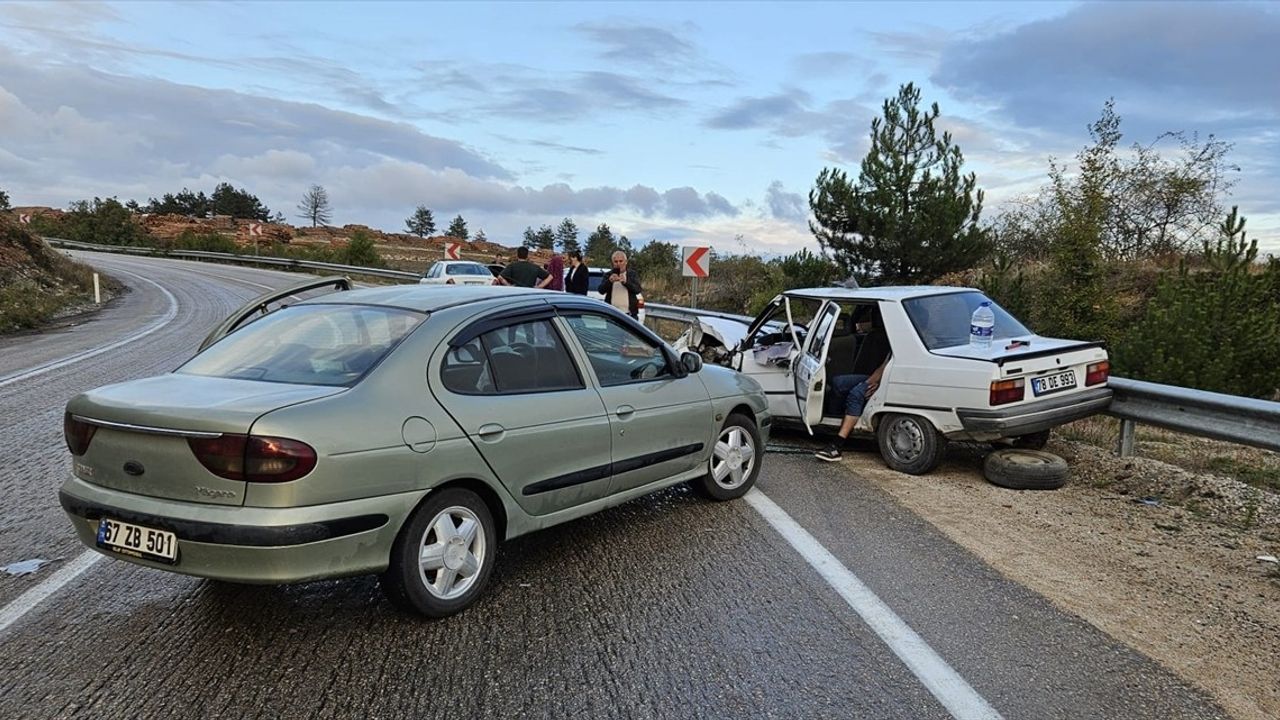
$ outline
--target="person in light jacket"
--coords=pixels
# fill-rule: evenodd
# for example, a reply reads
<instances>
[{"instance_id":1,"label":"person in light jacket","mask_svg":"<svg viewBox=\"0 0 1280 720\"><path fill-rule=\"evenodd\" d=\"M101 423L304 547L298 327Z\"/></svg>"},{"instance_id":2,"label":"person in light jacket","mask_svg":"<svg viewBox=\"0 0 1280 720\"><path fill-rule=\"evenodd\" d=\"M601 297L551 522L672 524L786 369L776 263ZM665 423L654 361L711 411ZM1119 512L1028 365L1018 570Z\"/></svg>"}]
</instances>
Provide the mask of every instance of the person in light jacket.
<instances>
[{"instance_id":1,"label":"person in light jacket","mask_svg":"<svg viewBox=\"0 0 1280 720\"><path fill-rule=\"evenodd\" d=\"M614 306L638 320L638 296L643 293L638 276L635 270L629 268L626 254L619 250L612 254L613 273L606 277L602 283L600 288L605 300Z\"/></svg>"}]
</instances>

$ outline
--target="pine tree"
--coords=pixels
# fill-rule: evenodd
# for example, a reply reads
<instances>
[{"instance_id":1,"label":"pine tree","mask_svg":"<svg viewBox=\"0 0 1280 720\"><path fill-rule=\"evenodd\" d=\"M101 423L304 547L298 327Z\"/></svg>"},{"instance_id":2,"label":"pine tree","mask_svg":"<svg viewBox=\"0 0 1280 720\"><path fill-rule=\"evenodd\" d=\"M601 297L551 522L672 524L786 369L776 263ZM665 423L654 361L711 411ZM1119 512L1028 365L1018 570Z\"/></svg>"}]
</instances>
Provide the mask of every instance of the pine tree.
<instances>
[{"instance_id":1,"label":"pine tree","mask_svg":"<svg viewBox=\"0 0 1280 720\"><path fill-rule=\"evenodd\" d=\"M937 103L922 111L920 91L910 82L883 103L883 116L872 121L870 150L862 162L856 185L839 169L823 168L808 199L815 219L809 225L823 249L829 251L845 270L863 280L893 283L928 282L948 272L972 267L987 254L988 242L978 223L983 199L974 174L962 175L963 156L948 132L938 138L933 125L940 113Z\"/></svg>"},{"instance_id":2,"label":"pine tree","mask_svg":"<svg viewBox=\"0 0 1280 720\"><path fill-rule=\"evenodd\" d=\"M543 225L534 235L534 247L544 250L555 250L556 238L555 231L548 225Z\"/></svg>"},{"instance_id":3,"label":"pine tree","mask_svg":"<svg viewBox=\"0 0 1280 720\"><path fill-rule=\"evenodd\" d=\"M323 224L328 224L331 216L331 209L326 190L321 185L312 185L306 193L298 207L301 218L311 221L313 227Z\"/></svg>"},{"instance_id":4,"label":"pine tree","mask_svg":"<svg viewBox=\"0 0 1280 720\"><path fill-rule=\"evenodd\" d=\"M473 241L477 243L482 243L487 242L487 235L483 229L479 229L473 237Z\"/></svg>"},{"instance_id":5,"label":"pine tree","mask_svg":"<svg viewBox=\"0 0 1280 720\"><path fill-rule=\"evenodd\" d=\"M555 239L558 244L561 251L565 253L569 253L581 250L578 238L579 231L576 225L571 219L566 217L557 228L555 232Z\"/></svg>"},{"instance_id":6,"label":"pine tree","mask_svg":"<svg viewBox=\"0 0 1280 720\"><path fill-rule=\"evenodd\" d=\"M217 185L209 199L209 210L216 215L227 215L239 219L256 220L265 222L271 218L271 211L261 203L260 199L243 189L237 189L225 182Z\"/></svg>"},{"instance_id":7,"label":"pine tree","mask_svg":"<svg viewBox=\"0 0 1280 720\"><path fill-rule=\"evenodd\" d=\"M451 222L445 234L448 237L464 240L468 239L468 234L466 222L459 213Z\"/></svg>"},{"instance_id":8,"label":"pine tree","mask_svg":"<svg viewBox=\"0 0 1280 720\"><path fill-rule=\"evenodd\" d=\"M6 211L10 210L10 200L8 194L4 191L0 189L0 211Z\"/></svg>"},{"instance_id":9,"label":"pine tree","mask_svg":"<svg viewBox=\"0 0 1280 720\"><path fill-rule=\"evenodd\" d=\"M611 262L611 256L617 245L617 241L608 225L602 222L593 233L589 234L584 251L584 258L590 266L608 267Z\"/></svg>"},{"instance_id":10,"label":"pine tree","mask_svg":"<svg viewBox=\"0 0 1280 720\"><path fill-rule=\"evenodd\" d=\"M537 245L537 239L535 231L533 230L531 226L526 226L522 238L522 246L528 248L535 248Z\"/></svg>"},{"instance_id":11,"label":"pine tree","mask_svg":"<svg viewBox=\"0 0 1280 720\"><path fill-rule=\"evenodd\" d=\"M411 216L406 219L406 230L411 234L417 235L421 238L435 236L436 228L432 211L423 205L419 205Z\"/></svg>"},{"instance_id":12,"label":"pine tree","mask_svg":"<svg viewBox=\"0 0 1280 720\"><path fill-rule=\"evenodd\" d=\"M1257 240L1247 241L1244 221L1234 207L1219 228L1219 238L1213 243L1203 240L1202 253L1207 268L1192 272L1184 258L1177 272L1162 280L1141 321L1126 332L1115 353L1116 368L1127 377L1238 395L1269 397L1280 388L1280 366L1275 359L1280 356L1280 303L1275 296L1275 265L1267 269L1257 263Z\"/></svg>"}]
</instances>

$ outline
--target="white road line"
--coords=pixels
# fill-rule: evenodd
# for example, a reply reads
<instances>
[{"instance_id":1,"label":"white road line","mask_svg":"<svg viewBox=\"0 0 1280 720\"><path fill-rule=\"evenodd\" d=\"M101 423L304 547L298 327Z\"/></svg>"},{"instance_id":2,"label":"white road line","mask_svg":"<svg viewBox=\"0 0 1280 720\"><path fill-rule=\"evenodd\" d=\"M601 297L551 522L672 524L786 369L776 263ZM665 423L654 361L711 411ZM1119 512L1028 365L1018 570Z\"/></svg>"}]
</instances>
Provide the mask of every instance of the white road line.
<instances>
[{"instance_id":1,"label":"white road line","mask_svg":"<svg viewBox=\"0 0 1280 720\"><path fill-rule=\"evenodd\" d=\"M164 316L138 333L102 346L79 352L52 362L0 378L1 387L43 374L110 351L136 341L161 329L175 318L178 310L178 304L175 297L167 290L156 282L127 271L117 270L115 271L130 276L156 287L167 298L169 305Z\"/></svg>"},{"instance_id":2,"label":"white road line","mask_svg":"<svg viewBox=\"0 0 1280 720\"><path fill-rule=\"evenodd\" d=\"M914 631L816 539L799 525L792 517L759 490L753 489L745 496L745 500L812 566L911 671L940 703L958 720L996 720L1003 717L951 667Z\"/></svg>"},{"instance_id":3,"label":"white road line","mask_svg":"<svg viewBox=\"0 0 1280 720\"><path fill-rule=\"evenodd\" d=\"M25 592L0 611L0 633L45 599L75 579L103 556L90 549L78 556L39 584Z\"/></svg>"}]
</instances>

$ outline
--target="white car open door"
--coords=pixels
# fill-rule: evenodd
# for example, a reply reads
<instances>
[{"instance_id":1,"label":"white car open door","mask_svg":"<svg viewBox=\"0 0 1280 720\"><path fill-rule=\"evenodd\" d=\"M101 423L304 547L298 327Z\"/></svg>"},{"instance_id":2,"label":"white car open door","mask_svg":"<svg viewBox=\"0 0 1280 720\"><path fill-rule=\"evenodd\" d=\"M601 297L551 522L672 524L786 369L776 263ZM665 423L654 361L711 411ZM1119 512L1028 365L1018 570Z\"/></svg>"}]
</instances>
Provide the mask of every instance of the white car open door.
<instances>
[{"instance_id":1,"label":"white car open door","mask_svg":"<svg viewBox=\"0 0 1280 720\"><path fill-rule=\"evenodd\" d=\"M814 426L822 421L824 394L827 386L826 361L831 339L834 333L841 308L837 303L827 301L818 310L801 352L792 364L795 393L801 418L811 434Z\"/></svg>"}]
</instances>

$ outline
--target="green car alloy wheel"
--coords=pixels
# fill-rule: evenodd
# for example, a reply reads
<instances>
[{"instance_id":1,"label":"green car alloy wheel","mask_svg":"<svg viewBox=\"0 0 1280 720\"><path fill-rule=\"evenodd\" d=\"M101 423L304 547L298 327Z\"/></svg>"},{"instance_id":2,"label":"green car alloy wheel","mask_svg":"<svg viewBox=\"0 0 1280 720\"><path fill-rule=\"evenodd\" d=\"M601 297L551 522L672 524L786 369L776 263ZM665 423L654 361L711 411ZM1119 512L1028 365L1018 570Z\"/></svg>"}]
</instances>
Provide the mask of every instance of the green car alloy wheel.
<instances>
[{"instance_id":1,"label":"green car alloy wheel","mask_svg":"<svg viewBox=\"0 0 1280 720\"><path fill-rule=\"evenodd\" d=\"M705 496L715 500L729 500L741 497L751 489L758 474L763 447L758 430L749 417L734 413L726 420L708 461L707 475L692 482L693 487Z\"/></svg>"},{"instance_id":2,"label":"green car alloy wheel","mask_svg":"<svg viewBox=\"0 0 1280 720\"><path fill-rule=\"evenodd\" d=\"M401 531L392 550L390 566L380 579L388 599L402 609L438 618L454 614L469 605L484 589L492 569L496 538L493 518L486 504L473 492L460 488L450 488L429 495Z\"/></svg>"}]
</instances>

